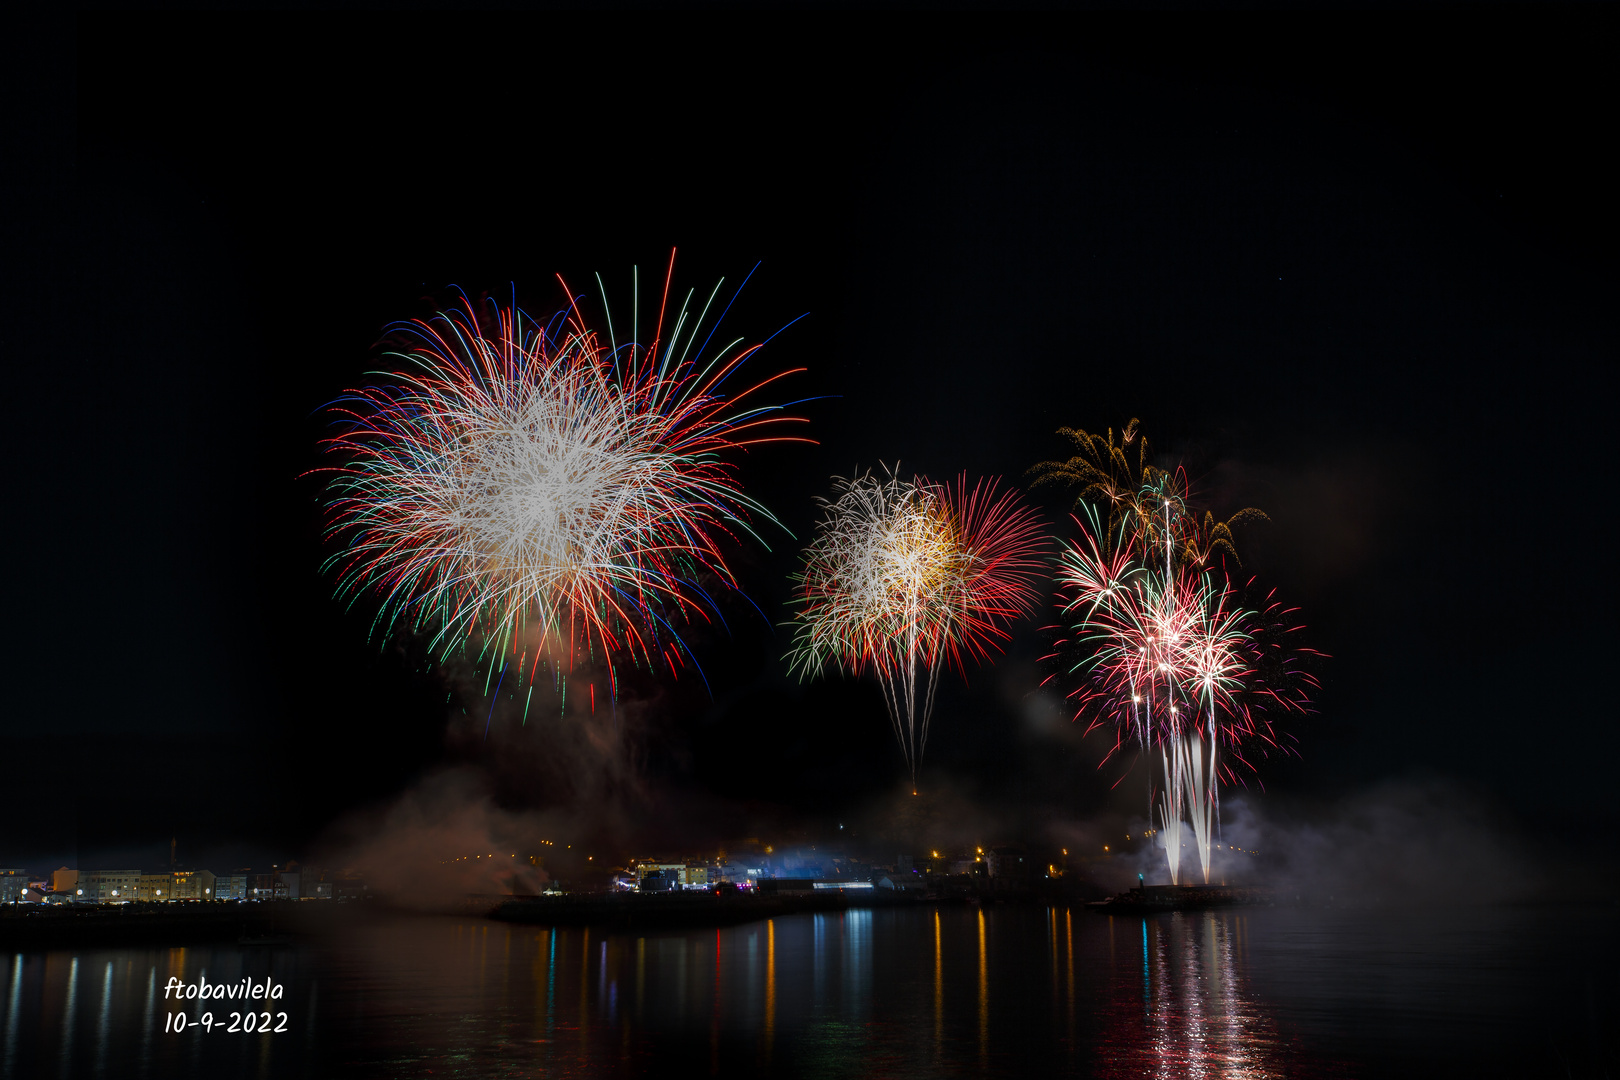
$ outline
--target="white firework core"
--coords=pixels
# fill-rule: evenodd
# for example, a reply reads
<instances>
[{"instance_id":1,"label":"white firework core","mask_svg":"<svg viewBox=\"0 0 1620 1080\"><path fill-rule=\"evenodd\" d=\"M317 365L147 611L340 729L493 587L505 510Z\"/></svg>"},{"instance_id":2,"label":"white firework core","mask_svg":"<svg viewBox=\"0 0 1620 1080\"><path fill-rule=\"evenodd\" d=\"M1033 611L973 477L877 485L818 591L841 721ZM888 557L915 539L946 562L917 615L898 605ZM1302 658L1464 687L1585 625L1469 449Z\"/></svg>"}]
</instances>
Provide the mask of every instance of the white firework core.
<instances>
[{"instance_id":1,"label":"white firework core","mask_svg":"<svg viewBox=\"0 0 1620 1080\"><path fill-rule=\"evenodd\" d=\"M801 624L794 664L818 672L828 661L848 672L870 665L880 679L890 717L913 776L925 745L945 639L959 622L968 598L964 580L974 560L937 488L892 476L883 479L866 474L835 481L835 496L806 555L805 584L816 606L816 615Z\"/></svg>"},{"instance_id":2,"label":"white firework core","mask_svg":"<svg viewBox=\"0 0 1620 1080\"><path fill-rule=\"evenodd\" d=\"M455 550L455 560L464 574L485 576L501 591L539 600L575 592L582 579L618 574L658 542L650 520L668 495L671 466L659 449L658 419L631 410L611 385L599 385L590 411L571 407L579 396L570 385L577 378L538 388L510 387L511 406L455 418L460 429L443 454L428 520L436 521Z\"/></svg>"}]
</instances>

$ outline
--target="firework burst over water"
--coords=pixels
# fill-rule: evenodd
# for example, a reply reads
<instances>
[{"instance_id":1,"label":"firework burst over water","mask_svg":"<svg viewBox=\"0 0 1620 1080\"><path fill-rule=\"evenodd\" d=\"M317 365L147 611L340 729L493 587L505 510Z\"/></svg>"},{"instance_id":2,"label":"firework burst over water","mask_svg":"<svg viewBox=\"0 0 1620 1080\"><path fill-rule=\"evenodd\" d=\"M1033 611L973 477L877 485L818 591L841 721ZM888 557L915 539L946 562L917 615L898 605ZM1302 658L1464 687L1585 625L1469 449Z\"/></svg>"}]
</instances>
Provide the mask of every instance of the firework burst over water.
<instances>
[{"instance_id":1,"label":"firework burst over water","mask_svg":"<svg viewBox=\"0 0 1620 1080\"><path fill-rule=\"evenodd\" d=\"M821 501L824 512L795 584L795 641L789 658L792 668L812 677L831 667L850 673L870 671L876 675L913 781L925 747L940 667L984 659L1003 648L1009 623L1032 610L1044 568L1041 556L1044 541L1037 516L1010 491L1000 491L995 480L969 486L964 474L954 486L867 472L834 480L833 495Z\"/></svg>"},{"instance_id":2,"label":"firework burst over water","mask_svg":"<svg viewBox=\"0 0 1620 1080\"><path fill-rule=\"evenodd\" d=\"M717 617L714 593L739 588L724 549L744 539L760 541L752 523L777 521L740 489L735 460L747 448L765 442L808 441L788 430L802 421L763 401L768 386L792 371L749 382L740 373L760 345L720 344L706 318L723 298L718 284L694 316L691 292L670 318L668 274L652 337L641 345L635 316L623 343L607 315L604 333L588 323L576 297L546 324L538 324L514 305L462 298L452 309L393 327L390 371L332 405L338 428L324 449L342 462L330 469L328 538L339 549L329 562L345 599L371 595L380 602L374 629L383 633L401 627L427 634L432 650L444 656L465 647L532 680L543 665L559 676L585 661L605 661L610 679L615 659L676 672L691 660L676 626Z\"/></svg>"},{"instance_id":3,"label":"firework burst over water","mask_svg":"<svg viewBox=\"0 0 1620 1080\"><path fill-rule=\"evenodd\" d=\"M1046 682L1062 677L1076 683L1068 696L1089 730L1108 724L1117 734L1112 754L1130 746L1162 755L1163 787L1154 800L1172 880L1177 881L1183 813L1192 825L1206 882L1209 877L1211 838L1218 825L1220 780L1233 784L1254 769L1256 755L1287 748L1276 722L1282 715L1307 712L1314 680L1300 665L1314 651L1297 647L1295 613L1267 595L1256 598L1252 580L1240 587L1227 575L1226 560L1237 561L1232 526L1265 516L1248 508L1224 522L1193 512L1185 473L1148 466L1143 442L1134 467L1115 440L1064 429L1082 452L1067 462L1037 465L1039 476L1084 485L1074 518L1078 537L1060 548L1057 603L1064 621L1052 655L1059 668ZM1125 446L1136 438L1135 420L1125 430Z\"/></svg>"}]
</instances>

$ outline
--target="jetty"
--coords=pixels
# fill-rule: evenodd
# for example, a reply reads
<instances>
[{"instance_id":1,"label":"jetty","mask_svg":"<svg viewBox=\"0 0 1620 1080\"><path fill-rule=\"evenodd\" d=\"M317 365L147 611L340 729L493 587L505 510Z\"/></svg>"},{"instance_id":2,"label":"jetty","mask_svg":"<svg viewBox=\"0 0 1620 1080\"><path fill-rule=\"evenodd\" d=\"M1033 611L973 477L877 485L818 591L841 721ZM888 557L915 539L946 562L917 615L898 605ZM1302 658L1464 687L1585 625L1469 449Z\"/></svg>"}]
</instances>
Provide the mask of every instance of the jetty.
<instances>
[{"instance_id":1,"label":"jetty","mask_svg":"<svg viewBox=\"0 0 1620 1080\"><path fill-rule=\"evenodd\" d=\"M1194 884L1184 885L1147 885L1143 884L1104 900L1088 904L1087 909L1104 914L1139 914L1245 906L1272 906L1276 899L1274 890L1267 886Z\"/></svg>"}]
</instances>

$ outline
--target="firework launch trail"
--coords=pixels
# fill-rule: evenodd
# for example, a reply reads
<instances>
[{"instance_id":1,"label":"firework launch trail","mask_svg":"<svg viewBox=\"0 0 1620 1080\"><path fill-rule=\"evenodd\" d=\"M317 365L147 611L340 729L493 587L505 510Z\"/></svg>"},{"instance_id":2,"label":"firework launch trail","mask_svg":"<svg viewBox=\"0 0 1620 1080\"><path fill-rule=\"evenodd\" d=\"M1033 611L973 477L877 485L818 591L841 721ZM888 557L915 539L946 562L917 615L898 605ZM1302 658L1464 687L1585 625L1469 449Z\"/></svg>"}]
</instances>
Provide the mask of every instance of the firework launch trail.
<instances>
[{"instance_id":1,"label":"firework launch trail","mask_svg":"<svg viewBox=\"0 0 1620 1080\"><path fill-rule=\"evenodd\" d=\"M795 637L789 660L802 675L817 676L830 666L852 674L870 670L878 678L913 784L926 743L940 669L946 663L965 671L966 660L983 660L1003 648L1009 623L1033 609L1036 582L1045 569L1041 556L1044 540L1038 519L1011 491L1000 491L993 479L969 486L965 474L953 485L937 484L919 476L906 480L891 471L882 477L869 472L834 480L832 497L820 501L824 511L795 582Z\"/></svg>"}]
</instances>

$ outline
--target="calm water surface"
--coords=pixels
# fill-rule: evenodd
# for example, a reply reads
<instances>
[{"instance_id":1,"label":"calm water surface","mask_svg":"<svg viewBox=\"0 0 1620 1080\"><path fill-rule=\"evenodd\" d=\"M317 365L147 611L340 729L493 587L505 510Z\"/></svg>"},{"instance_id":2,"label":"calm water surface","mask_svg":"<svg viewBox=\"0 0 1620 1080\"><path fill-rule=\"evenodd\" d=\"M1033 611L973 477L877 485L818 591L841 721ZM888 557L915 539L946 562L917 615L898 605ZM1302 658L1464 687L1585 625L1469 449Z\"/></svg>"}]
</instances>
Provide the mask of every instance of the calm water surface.
<instances>
[{"instance_id":1,"label":"calm water surface","mask_svg":"<svg viewBox=\"0 0 1620 1080\"><path fill-rule=\"evenodd\" d=\"M1133 918L1096 916L1081 909L999 907L860 911L788 917L731 929L630 935L440 918L391 919L300 947L68 950L5 955L0 977L4 1017L0 1077L474 1077L750 1074L827 1077L1055 1074L1106 1077L1618 1076L1617 933L1612 909L1541 909L1396 912L1253 910ZM214 1013L216 1030L166 1034L166 981L270 979L284 985L285 1032L227 1033L232 1004L186 1002L188 1018Z\"/></svg>"}]
</instances>

